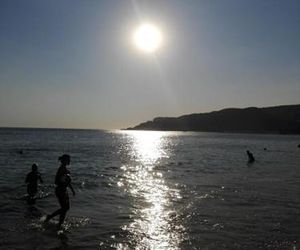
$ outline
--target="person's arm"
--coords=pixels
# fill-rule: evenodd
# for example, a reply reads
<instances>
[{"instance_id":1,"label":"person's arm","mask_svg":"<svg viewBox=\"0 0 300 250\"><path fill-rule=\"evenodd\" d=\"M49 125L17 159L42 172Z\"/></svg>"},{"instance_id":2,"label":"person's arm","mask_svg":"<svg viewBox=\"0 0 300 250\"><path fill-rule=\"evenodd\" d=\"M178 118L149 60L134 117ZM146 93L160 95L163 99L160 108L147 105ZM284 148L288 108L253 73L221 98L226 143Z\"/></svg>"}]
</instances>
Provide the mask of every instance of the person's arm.
<instances>
[{"instance_id":1,"label":"person's arm","mask_svg":"<svg viewBox=\"0 0 300 250\"><path fill-rule=\"evenodd\" d=\"M70 188L73 194L73 196L75 196L75 192L70 182L68 186Z\"/></svg>"},{"instance_id":2,"label":"person's arm","mask_svg":"<svg viewBox=\"0 0 300 250\"><path fill-rule=\"evenodd\" d=\"M40 183L43 183L43 181L40 173L39 176Z\"/></svg>"},{"instance_id":3,"label":"person's arm","mask_svg":"<svg viewBox=\"0 0 300 250\"><path fill-rule=\"evenodd\" d=\"M71 176L69 171L67 169L67 176L66 174L68 185L66 185L70 188L73 194L73 196L75 196L75 192L73 188L71 183L72 181Z\"/></svg>"}]
</instances>

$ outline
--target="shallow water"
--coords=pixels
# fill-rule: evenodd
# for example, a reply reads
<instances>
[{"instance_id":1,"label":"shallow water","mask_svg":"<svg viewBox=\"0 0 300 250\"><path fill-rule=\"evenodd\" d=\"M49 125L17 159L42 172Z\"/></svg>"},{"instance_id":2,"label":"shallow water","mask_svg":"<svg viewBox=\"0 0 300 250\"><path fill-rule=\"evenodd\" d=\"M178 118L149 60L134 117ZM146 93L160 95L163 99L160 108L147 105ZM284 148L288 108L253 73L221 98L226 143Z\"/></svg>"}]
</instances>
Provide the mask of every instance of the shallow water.
<instances>
[{"instance_id":1,"label":"shallow water","mask_svg":"<svg viewBox=\"0 0 300 250\"><path fill-rule=\"evenodd\" d=\"M227 134L217 133L197 133L125 131L20 129L0 129L0 207L1 217L0 232L0 249L7 249L299 249L300 213L300 150L297 146L300 142L300 136ZM57 219L48 224L43 223L46 214L59 208L54 193L54 178L58 165L57 158L63 153L69 153L72 158L70 169L76 194L75 198L70 194L71 206L63 231L58 233L56 229ZM45 183L40 186L39 198L34 208L28 207L25 200L26 188L24 180L33 162L37 162ZM253 152L257 161L251 165L247 164L246 149Z\"/></svg>"}]
</instances>

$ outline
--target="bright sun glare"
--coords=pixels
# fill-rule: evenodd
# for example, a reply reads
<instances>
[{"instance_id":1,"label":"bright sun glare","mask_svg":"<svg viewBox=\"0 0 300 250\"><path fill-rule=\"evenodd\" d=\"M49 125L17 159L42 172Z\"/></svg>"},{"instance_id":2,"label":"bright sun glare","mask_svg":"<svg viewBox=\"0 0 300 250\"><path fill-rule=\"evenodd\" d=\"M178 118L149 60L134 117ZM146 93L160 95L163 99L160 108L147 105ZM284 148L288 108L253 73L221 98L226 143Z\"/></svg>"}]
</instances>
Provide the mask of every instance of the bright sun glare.
<instances>
[{"instance_id":1,"label":"bright sun glare","mask_svg":"<svg viewBox=\"0 0 300 250\"><path fill-rule=\"evenodd\" d=\"M156 50L160 48L162 41L162 35L160 30L157 26L150 24L141 24L135 31L133 37L134 42L135 46L144 52L149 53L155 52Z\"/></svg>"}]
</instances>

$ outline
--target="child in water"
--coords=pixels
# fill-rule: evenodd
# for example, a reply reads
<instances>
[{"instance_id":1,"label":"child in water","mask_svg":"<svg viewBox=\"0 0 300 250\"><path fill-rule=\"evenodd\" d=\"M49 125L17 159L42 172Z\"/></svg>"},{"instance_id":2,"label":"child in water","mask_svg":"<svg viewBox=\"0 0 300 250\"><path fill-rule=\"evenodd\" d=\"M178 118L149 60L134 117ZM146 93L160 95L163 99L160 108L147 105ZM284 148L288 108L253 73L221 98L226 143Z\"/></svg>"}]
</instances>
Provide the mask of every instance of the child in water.
<instances>
[{"instance_id":1,"label":"child in water","mask_svg":"<svg viewBox=\"0 0 300 250\"><path fill-rule=\"evenodd\" d=\"M27 174L26 178L25 183L27 183L27 187L28 199L27 201L29 205L31 205L35 204L35 196L38 190L38 182L39 180L42 184L43 182L41 175L38 171L38 165L34 163L32 166L32 170L31 172Z\"/></svg>"}]
</instances>

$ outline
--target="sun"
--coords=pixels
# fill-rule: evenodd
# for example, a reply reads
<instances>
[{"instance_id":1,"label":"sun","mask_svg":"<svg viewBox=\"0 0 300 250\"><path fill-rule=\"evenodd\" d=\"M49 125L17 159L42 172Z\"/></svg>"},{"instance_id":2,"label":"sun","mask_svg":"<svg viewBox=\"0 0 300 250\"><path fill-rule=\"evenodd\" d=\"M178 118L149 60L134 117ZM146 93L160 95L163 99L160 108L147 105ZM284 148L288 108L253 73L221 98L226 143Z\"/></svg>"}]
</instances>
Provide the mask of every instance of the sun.
<instances>
[{"instance_id":1,"label":"sun","mask_svg":"<svg viewBox=\"0 0 300 250\"><path fill-rule=\"evenodd\" d=\"M160 48L162 43L162 34L159 28L156 26L152 24L144 23L146 24L141 24L135 31L133 35L133 41L136 47L142 51L147 53L151 53L154 52Z\"/></svg>"}]
</instances>

